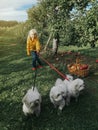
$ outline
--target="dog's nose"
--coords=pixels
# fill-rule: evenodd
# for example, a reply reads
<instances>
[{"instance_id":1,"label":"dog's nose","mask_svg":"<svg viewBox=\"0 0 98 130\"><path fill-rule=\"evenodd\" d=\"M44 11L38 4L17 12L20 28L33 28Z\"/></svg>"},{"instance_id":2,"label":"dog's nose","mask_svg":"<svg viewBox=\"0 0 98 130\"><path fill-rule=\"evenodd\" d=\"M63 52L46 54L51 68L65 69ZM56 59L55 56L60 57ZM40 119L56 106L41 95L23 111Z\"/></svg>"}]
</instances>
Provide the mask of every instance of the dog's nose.
<instances>
[{"instance_id":1,"label":"dog's nose","mask_svg":"<svg viewBox=\"0 0 98 130\"><path fill-rule=\"evenodd\" d=\"M66 96L62 96L65 101L67 97Z\"/></svg>"},{"instance_id":2,"label":"dog's nose","mask_svg":"<svg viewBox=\"0 0 98 130\"><path fill-rule=\"evenodd\" d=\"M34 103L35 106L38 106L39 104L39 100L36 100Z\"/></svg>"},{"instance_id":3,"label":"dog's nose","mask_svg":"<svg viewBox=\"0 0 98 130\"><path fill-rule=\"evenodd\" d=\"M35 107L39 105L39 103L35 103L34 105Z\"/></svg>"}]
</instances>

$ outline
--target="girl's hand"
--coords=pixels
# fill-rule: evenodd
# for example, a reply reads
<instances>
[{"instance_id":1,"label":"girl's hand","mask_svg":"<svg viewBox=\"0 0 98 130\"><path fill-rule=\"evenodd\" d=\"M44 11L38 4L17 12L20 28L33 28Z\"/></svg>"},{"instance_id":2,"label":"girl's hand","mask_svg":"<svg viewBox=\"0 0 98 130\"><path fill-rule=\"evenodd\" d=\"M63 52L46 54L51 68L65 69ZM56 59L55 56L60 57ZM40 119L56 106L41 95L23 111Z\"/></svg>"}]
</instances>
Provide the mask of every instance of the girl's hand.
<instances>
[{"instance_id":1,"label":"girl's hand","mask_svg":"<svg viewBox=\"0 0 98 130\"><path fill-rule=\"evenodd\" d=\"M39 52L37 52L37 55L39 55Z\"/></svg>"},{"instance_id":2,"label":"girl's hand","mask_svg":"<svg viewBox=\"0 0 98 130\"><path fill-rule=\"evenodd\" d=\"M30 56L30 53L27 53L28 56Z\"/></svg>"}]
</instances>

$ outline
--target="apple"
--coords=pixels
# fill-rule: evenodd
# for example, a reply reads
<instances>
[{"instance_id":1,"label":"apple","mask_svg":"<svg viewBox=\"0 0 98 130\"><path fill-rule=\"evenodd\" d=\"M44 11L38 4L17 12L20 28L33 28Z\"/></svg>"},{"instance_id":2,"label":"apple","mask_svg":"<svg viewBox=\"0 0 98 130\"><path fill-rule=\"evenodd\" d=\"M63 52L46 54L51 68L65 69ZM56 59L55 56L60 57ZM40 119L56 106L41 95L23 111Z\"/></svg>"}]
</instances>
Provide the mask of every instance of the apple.
<instances>
[{"instance_id":1,"label":"apple","mask_svg":"<svg viewBox=\"0 0 98 130\"><path fill-rule=\"evenodd\" d=\"M96 63L98 63L98 60L96 60Z\"/></svg>"},{"instance_id":2,"label":"apple","mask_svg":"<svg viewBox=\"0 0 98 130\"><path fill-rule=\"evenodd\" d=\"M88 65L84 64L80 66L80 70L88 69Z\"/></svg>"}]
</instances>

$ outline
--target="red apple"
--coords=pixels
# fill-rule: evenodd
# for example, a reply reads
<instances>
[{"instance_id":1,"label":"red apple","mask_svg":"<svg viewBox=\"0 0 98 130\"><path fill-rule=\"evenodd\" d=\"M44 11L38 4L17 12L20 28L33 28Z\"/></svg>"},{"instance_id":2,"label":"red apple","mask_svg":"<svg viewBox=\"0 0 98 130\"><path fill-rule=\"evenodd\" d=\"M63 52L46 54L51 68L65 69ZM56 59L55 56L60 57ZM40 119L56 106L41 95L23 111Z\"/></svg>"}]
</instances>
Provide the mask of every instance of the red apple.
<instances>
[{"instance_id":1,"label":"red apple","mask_svg":"<svg viewBox=\"0 0 98 130\"><path fill-rule=\"evenodd\" d=\"M98 59L97 58L96 63L98 63Z\"/></svg>"},{"instance_id":2,"label":"red apple","mask_svg":"<svg viewBox=\"0 0 98 130\"><path fill-rule=\"evenodd\" d=\"M80 70L83 70L88 68L88 65L84 64L80 66Z\"/></svg>"}]
</instances>

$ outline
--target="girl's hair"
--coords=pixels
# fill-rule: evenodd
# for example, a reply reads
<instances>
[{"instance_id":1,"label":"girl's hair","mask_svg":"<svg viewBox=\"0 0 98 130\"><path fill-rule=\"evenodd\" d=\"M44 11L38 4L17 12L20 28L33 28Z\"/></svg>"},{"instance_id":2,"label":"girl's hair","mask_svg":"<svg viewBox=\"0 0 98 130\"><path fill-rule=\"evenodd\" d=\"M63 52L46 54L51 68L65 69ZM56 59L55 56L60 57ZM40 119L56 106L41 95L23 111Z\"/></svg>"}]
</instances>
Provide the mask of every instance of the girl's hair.
<instances>
[{"instance_id":1,"label":"girl's hair","mask_svg":"<svg viewBox=\"0 0 98 130\"><path fill-rule=\"evenodd\" d=\"M27 39L31 39L31 35L34 34L36 34L36 38L38 38L36 29L31 29L28 34L28 35Z\"/></svg>"},{"instance_id":2,"label":"girl's hair","mask_svg":"<svg viewBox=\"0 0 98 130\"><path fill-rule=\"evenodd\" d=\"M31 34L36 34L37 36L37 32L36 29L31 29L29 32L28 37L31 37Z\"/></svg>"}]
</instances>

